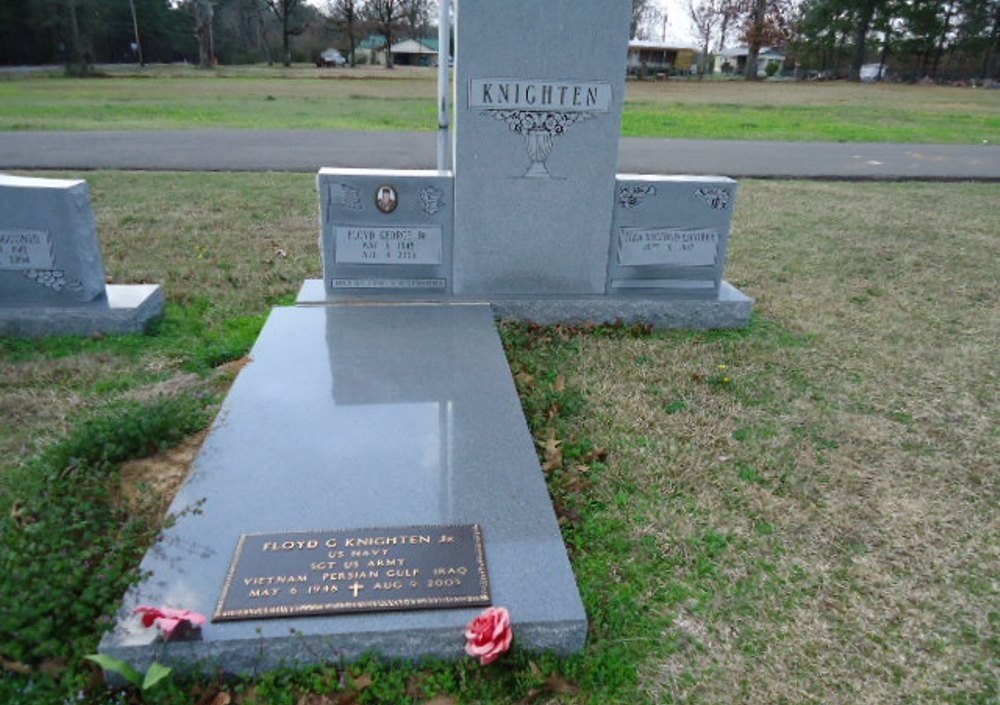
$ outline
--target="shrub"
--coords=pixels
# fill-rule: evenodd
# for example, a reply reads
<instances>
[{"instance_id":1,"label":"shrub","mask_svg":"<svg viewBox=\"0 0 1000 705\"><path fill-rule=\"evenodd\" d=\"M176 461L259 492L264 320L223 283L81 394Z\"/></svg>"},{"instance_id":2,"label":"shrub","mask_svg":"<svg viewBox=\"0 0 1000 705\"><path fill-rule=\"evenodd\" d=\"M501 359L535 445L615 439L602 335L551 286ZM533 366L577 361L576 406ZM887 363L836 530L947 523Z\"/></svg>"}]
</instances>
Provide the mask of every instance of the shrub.
<instances>
[{"instance_id":1,"label":"shrub","mask_svg":"<svg viewBox=\"0 0 1000 705\"><path fill-rule=\"evenodd\" d=\"M138 579L138 563L158 530L131 516L118 502L118 465L125 460L149 455L167 447L208 424L209 416L204 399L190 397L165 400L154 404L119 403L81 425L77 430L28 466L9 509L0 516L0 622L0 656L4 661L33 665L48 661L72 661L93 650L100 635L108 625L125 591Z\"/></svg>"}]
</instances>

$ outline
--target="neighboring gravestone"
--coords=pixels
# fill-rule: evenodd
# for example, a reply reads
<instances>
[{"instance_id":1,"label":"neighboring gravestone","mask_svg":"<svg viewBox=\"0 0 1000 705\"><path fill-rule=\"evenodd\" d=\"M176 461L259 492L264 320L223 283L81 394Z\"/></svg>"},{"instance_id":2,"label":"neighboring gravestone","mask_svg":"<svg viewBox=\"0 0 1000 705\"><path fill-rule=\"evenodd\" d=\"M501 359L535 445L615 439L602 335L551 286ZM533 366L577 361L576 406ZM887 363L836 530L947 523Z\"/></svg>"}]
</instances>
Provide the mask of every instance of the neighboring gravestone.
<instances>
[{"instance_id":1,"label":"neighboring gravestone","mask_svg":"<svg viewBox=\"0 0 1000 705\"><path fill-rule=\"evenodd\" d=\"M163 312L163 297L159 287L154 285L106 286L103 262L87 183L81 180L45 179L0 175L0 335L40 336L63 334L120 333L139 332L153 318Z\"/></svg>"}]
</instances>

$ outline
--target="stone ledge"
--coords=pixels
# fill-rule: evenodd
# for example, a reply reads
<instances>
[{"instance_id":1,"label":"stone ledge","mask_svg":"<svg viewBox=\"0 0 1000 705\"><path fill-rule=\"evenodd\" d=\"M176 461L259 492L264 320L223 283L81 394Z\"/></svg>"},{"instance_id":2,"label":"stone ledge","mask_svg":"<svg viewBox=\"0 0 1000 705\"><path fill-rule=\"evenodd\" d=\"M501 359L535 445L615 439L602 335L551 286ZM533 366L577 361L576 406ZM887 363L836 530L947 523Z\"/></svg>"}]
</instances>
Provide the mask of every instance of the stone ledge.
<instances>
[{"instance_id":1,"label":"stone ledge","mask_svg":"<svg viewBox=\"0 0 1000 705\"><path fill-rule=\"evenodd\" d=\"M105 298L85 304L58 306L44 305L0 306L0 336L14 336L38 338L59 335L126 334L142 332L155 319L162 315L165 304L164 294L160 285L143 284L139 285L107 285Z\"/></svg>"},{"instance_id":2,"label":"stone ledge","mask_svg":"<svg viewBox=\"0 0 1000 705\"><path fill-rule=\"evenodd\" d=\"M496 318L515 318L543 324L565 323L569 324L622 322L628 324L647 323L661 329L722 329L746 327L749 323L753 300L727 282L722 282L718 297L709 299L654 296L642 293L604 296L509 296L501 295L473 298L427 292L375 293L368 294L346 293L330 297L326 293L321 279L310 279L303 283L296 300L297 304L305 306L339 305L420 304L430 303L459 305L489 303Z\"/></svg>"}]
</instances>

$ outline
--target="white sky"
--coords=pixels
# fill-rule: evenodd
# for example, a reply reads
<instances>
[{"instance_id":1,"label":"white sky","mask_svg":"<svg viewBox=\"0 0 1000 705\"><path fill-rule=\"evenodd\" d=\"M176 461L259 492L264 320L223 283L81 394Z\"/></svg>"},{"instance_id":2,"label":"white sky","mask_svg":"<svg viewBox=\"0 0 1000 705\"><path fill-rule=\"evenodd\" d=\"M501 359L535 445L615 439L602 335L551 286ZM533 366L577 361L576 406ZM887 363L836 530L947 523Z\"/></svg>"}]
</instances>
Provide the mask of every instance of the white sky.
<instances>
[{"instance_id":1,"label":"white sky","mask_svg":"<svg viewBox=\"0 0 1000 705\"><path fill-rule=\"evenodd\" d=\"M687 0L655 0L655 4L667 14L666 39L668 43L690 46L697 46L697 41L694 29L687 12ZM651 28L649 39L658 40L663 39L663 21L655 23ZM326 0L305 0L310 4L326 11ZM436 24L436 12L433 20Z\"/></svg>"},{"instance_id":2,"label":"white sky","mask_svg":"<svg viewBox=\"0 0 1000 705\"><path fill-rule=\"evenodd\" d=\"M686 0L656 0L655 4L659 6L661 12L665 12L667 20L666 27L666 43L694 46L698 45L696 34L688 13ZM649 38L655 40L663 40L663 25L662 21L650 28Z\"/></svg>"}]
</instances>

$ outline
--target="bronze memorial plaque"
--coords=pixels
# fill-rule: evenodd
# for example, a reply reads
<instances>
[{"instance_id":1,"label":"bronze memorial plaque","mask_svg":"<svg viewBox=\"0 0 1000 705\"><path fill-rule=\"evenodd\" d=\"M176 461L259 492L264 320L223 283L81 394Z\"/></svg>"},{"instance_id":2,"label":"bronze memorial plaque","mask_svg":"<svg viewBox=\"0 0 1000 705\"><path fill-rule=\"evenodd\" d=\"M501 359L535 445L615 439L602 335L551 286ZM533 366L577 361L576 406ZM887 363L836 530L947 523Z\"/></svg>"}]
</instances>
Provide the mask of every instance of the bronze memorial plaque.
<instances>
[{"instance_id":1,"label":"bronze memorial plaque","mask_svg":"<svg viewBox=\"0 0 1000 705\"><path fill-rule=\"evenodd\" d=\"M212 621L223 621L361 612L480 606L490 604L489 587L480 525L439 525L321 531L243 534L240 538Z\"/></svg>"}]
</instances>

